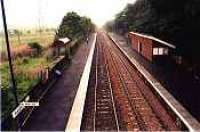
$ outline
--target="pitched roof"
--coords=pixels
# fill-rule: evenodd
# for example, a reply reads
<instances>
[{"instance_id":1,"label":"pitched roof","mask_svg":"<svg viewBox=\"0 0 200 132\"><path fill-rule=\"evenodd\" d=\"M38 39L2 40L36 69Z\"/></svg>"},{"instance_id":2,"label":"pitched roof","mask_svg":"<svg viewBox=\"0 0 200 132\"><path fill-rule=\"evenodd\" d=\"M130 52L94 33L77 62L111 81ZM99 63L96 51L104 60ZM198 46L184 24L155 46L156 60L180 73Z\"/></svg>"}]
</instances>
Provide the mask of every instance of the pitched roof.
<instances>
[{"instance_id":1,"label":"pitched roof","mask_svg":"<svg viewBox=\"0 0 200 132\"><path fill-rule=\"evenodd\" d=\"M68 37L64 37L66 38L59 38L58 41L60 41L64 43L65 44L71 41L70 40Z\"/></svg>"},{"instance_id":2,"label":"pitched roof","mask_svg":"<svg viewBox=\"0 0 200 132\"><path fill-rule=\"evenodd\" d=\"M65 44L68 44L71 40L69 38L65 37L66 38L60 38L56 40L52 43L50 47L62 47L67 45Z\"/></svg>"},{"instance_id":3,"label":"pitched roof","mask_svg":"<svg viewBox=\"0 0 200 132\"><path fill-rule=\"evenodd\" d=\"M150 39L158 42L162 44L172 48L175 49L176 47L176 46L165 41L159 39L153 36L142 34L134 32L130 32L130 34L132 34L142 37Z\"/></svg>"}]
</instances>

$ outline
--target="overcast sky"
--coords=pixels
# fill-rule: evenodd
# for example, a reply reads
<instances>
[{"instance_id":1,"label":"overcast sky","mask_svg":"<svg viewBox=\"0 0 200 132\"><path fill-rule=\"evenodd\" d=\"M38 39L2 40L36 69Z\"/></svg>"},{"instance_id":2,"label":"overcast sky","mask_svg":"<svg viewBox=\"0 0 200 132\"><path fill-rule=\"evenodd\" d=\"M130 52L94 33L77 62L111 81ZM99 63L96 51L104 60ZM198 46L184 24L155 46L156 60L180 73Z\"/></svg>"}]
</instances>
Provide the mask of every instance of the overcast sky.
<instances>
[{"instance_id":1,"label":"overcast sky","mask_svg":"<svg viewBox=\"0 0 200 132\"><path fill-rule=\"evenodd\" d=\"M91 18L94 23L101 26L102 25L107 21L114 18L115 14L119 12L129 3L133 3L136 1L134 0L4 0L5 2L7 18L9 28L24 27L24 28L29 27L37 27L39 24L39 20L41 21L41 25L44 26L57 27L61 21L63 16L68 12L70 11L74 11L81 15L82 16L87 16Z\"/></svg>"}]
</instances>

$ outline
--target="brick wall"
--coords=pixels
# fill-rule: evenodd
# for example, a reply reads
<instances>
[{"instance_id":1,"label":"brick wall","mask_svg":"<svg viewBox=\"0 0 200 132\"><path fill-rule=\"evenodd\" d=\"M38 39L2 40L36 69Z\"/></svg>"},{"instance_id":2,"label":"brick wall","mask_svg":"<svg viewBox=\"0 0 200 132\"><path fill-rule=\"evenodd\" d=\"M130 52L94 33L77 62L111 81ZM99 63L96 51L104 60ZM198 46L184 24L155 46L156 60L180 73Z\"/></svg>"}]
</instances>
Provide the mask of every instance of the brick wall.
<instances>
[{"instance_id":1,"label":"brick wall","mask_svg":"<svg viewBox=\"0 0 200 132\"><path fill-rule=\"evenodd\" d=\"M142 55L148 59L148 60L152 61L153 53L152 54L153 50L152 40L143 38L142 41L143 47L142 51Z\"/></svg>"},{"instance_id":2,"label":"brick wall","mask_svg":"<svg viewBox=\"0 0 200 132\"><path fill-rule=\"evenodd\" d=\"M152 56L153 58L152 53L153 55L152 50L153 52L152 47L153 49L152 43L153 45L152 40L145 38L143 38L139 36L133 34L129 34L129 37L131 41L132 47L132 48L138 52L140 54L150 61L152 61ZM140 42L141 47L141 51L139 51L138 46Z\"/></svg>"}]
</instances>

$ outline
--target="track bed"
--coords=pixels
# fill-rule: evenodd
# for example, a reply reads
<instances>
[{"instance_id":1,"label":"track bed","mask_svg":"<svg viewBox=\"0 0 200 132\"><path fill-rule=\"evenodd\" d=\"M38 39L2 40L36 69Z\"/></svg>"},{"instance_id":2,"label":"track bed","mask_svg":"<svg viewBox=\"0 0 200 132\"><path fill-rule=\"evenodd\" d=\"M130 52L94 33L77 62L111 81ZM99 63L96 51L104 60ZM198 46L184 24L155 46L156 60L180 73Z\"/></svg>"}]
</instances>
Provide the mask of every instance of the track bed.
<instances>
[{"instance_id":1,"label":"track bed","mask_svg":"<svg viewBox=\"0 0 200 132\"><path fill-rule=\"evenodd\" d=\"M136 69L132 65L105 33L101 32L97 35L97 42L95 51L87 94L83 116L82 121L81 130L97 131L120 130L129 131L136 130L149 131L153 131L180 130L179 126L176 123L176 119L171 115L151 89L151 88L140 75Z\"/></svg>"}]
</instances>

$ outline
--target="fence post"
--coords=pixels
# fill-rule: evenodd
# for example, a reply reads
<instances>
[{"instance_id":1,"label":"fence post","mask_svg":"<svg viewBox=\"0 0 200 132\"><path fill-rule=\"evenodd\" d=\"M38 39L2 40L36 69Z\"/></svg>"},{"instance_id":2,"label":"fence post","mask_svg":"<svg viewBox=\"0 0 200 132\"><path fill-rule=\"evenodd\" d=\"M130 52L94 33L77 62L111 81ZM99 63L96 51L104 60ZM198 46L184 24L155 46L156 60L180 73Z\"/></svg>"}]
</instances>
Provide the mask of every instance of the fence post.
<instances>
[{"instance_id":1,"label":"fence post","mask_svg":"<svg viewBox=\"0 0 200 132\"><path fill-rule=\"evenodd\" d=\"M45 76L46 74L45 79L45 83L49 78L49 68L47 66L46 70L45 74L46 72Z\"/></svg>"},{"instance_id":2,"label":"fence post","mask_svg":"<svg viewBox=\"0 0 200 132\"><path fill-rule=\"evenodd\" d=\"M40 81L42 81L43 80L42 69L40 72Z\"/></svg>"}]
</instances>

